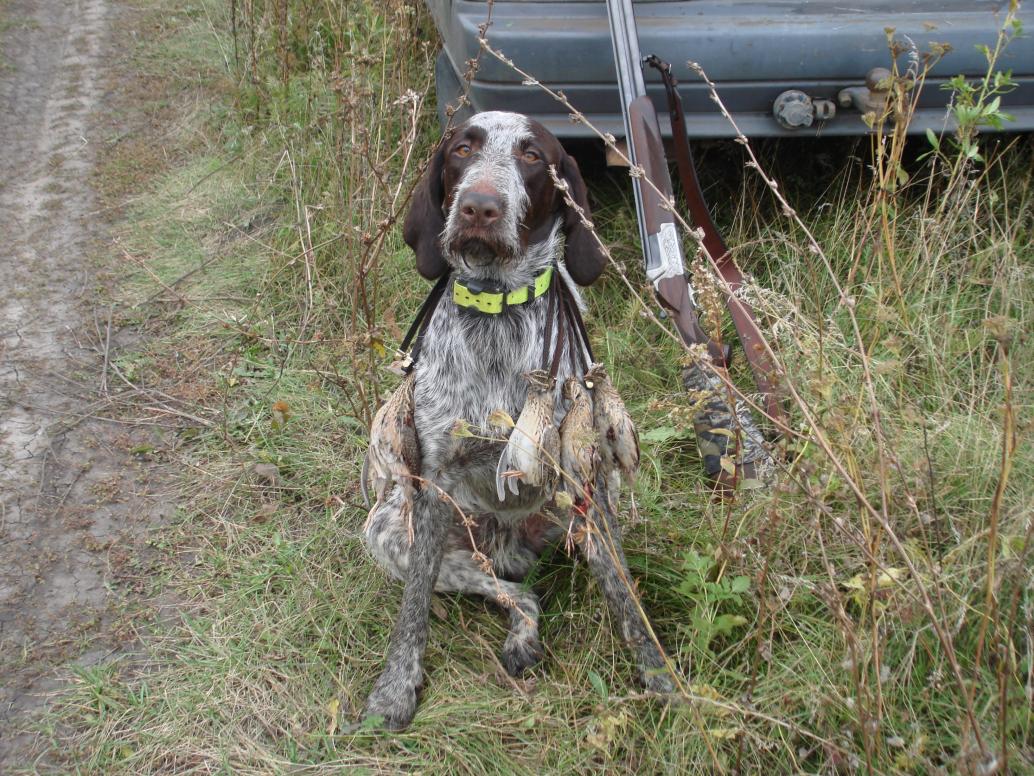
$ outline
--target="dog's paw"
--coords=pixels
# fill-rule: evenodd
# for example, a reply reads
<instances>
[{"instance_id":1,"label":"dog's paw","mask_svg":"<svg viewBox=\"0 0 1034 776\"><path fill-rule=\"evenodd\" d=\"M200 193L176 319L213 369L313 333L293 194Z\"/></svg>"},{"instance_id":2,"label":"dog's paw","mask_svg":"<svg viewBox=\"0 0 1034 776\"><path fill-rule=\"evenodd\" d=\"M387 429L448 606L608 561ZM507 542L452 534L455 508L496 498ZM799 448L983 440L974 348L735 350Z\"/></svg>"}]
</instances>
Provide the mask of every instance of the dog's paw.
<instances>
[{"instance_id":1,"label":"dog's paw","mask_svg":"<svg viewBox=\"0 0 1034 776\"><path fill-rule=\"evenodd\" d=\"M417 704L417 690L410 683L383 674L378 680L366 703L363 715L364 720L373 719L381 719L383 727L396 732L409 726L414 716Z\"/></svg>"},{"instance_id":2,"label":"dog's paw","mask_svg":"<svg viewBox=\"0 0 1034 776\"><path fill-rule=\"evenodd\" d=\"M528 670L541 661L543 654L541 644L537 636L517 636L511 633L504 643L500 656L501 661L509 674L515 677L520 677Z\"/></svg>"}]
</instances>

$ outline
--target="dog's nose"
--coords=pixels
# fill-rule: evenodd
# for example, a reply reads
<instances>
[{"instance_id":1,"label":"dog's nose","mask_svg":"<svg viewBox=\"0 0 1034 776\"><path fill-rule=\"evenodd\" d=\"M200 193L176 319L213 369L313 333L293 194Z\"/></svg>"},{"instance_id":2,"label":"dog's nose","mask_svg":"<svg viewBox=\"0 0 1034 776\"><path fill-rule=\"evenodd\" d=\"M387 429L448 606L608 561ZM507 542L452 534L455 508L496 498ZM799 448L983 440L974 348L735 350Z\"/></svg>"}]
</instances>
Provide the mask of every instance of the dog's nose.
<instances>
[{"instance_id":1,"label":"dog's nose","mask_svg":"<svg viewBox=\"0 0 1034 776\"><path fill-rule=\"evenodd\" d=\"M487 227L499 219L502 211L501 201L497 195L472 190L465 193L458 204L461 218L466 225L476 227Z\"/></svg>"}]
</instances>

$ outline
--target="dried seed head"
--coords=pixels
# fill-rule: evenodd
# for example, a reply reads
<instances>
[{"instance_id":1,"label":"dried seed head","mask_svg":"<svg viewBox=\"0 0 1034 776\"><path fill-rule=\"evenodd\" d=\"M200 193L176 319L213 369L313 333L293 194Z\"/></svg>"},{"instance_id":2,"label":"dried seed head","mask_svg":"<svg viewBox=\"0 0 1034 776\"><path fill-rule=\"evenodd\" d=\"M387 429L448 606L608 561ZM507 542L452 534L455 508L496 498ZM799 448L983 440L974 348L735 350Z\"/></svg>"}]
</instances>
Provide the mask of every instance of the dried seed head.
<instances>
[{"instance_id":1,"label":"dried seed head","mask_svg":"<svg viewBox=\"0 0 1034 776\"><path fill-rule=\"evenodd\" d=\"M493 426L504 430L514 428L515 423L511 416L503 409L495 409L488 415L488 423Z\"/></svg>"}]
</instances>

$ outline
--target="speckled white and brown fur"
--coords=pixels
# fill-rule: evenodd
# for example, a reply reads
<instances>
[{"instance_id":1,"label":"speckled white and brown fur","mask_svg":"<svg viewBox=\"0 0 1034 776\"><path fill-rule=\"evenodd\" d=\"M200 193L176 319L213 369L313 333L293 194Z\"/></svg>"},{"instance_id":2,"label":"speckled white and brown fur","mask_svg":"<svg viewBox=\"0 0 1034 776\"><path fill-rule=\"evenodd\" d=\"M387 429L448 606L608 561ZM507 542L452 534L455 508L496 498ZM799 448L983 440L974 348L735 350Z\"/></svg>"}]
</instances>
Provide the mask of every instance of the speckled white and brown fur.
<instances>
[{"instance_id":1,"label":"speckled white and brown fur","mask_svg":"<svg viewBox=\"0 0 1034 776\"><path fill-rule=\"evenodd\" d=\"M413 543L402 515L402 491L398 486L371 511L364 538L375 560L406 585L385 666L367 702L366 715L382 717L391 728L405 727L415 713L432 591L471 593L502 601L510 609L511 629L502 649L503 664L516 676L542 657L538 634L539 599L520 584L547 544L562 533L561 521L547 519L553 494L525 484L500 503L495 486L495 469L503 444L487 416L500 408L516 419L528 393L524 374L541 367L547 312L547 296L492 316L453 304L450 287L430 319L416 369L415 416L426 484L418 491L413 508ZM443 140L417 192L406 223L405 237L416 252L418 269L429 278L448 270L464 279L488 280L510 289L528 284L549 265L557 261L563 281L578 299L574 281L590 284L602 269L603 257L548 178L544 165L551 164L568 180L577 202L587 210L585 188L576 165L547 130L520 115L494 112L477 115ZM630 578L618 543L616 560L607 552L584 553L627 640L637 652L642 680L654 690L670 690L670 680L658 670L664 661L649 638L625 583ZM456 206L473 185L498 194L501 211L491 230L466 228ZM469 538L455 507L474 519L476 548L492 559L495 579L473 560ZM564 416L561 386L572 367L565 355L557 380L556 423ZM617 540L619 528L609 507L597 514ZM454 435L456 420L466 420L475 437ZM492 259L474 242L480 238L491 244ZM597 501L609 504L601 477Z\"/></svg>"}]
</instances>

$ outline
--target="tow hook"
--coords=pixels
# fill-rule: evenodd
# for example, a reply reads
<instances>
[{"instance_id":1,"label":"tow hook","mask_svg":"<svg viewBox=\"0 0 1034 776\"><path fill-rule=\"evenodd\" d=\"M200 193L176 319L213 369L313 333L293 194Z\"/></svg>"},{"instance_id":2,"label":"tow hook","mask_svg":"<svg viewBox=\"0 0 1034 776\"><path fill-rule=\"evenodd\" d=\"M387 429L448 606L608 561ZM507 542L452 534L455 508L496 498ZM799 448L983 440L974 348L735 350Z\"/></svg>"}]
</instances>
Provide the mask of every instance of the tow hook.
<instances>
[{"instance_id":1,"label":"tow hook","mask_svg":"<svg viewBox=\"0 0 1034 776\"><path fill-rule=\"evenodd\" d=\"M813 99L801 90L788 90L780 94L773 103L773 115L776 120L783 128L793 130L811 126L815 120L822 121L830 120L835 116L836 106L831 100L823 99Z\"/></svg>"},{"instance_id":2,"label":"tow hook","mask_svg":"<svg viewBox=\"0 0 1034 776\"><path fill-rule=\"evenodd\" d=\"M889 87L891 80L891 72L886 68L878 67L870 70L866 77L864 86L853 86L842 89L838 94L838 104L844 108L854 108L863 114L874 112L878 114L883 112L886 108L889 95Z\"/></svg>"}]
</instances>

